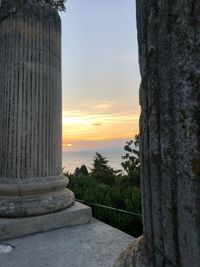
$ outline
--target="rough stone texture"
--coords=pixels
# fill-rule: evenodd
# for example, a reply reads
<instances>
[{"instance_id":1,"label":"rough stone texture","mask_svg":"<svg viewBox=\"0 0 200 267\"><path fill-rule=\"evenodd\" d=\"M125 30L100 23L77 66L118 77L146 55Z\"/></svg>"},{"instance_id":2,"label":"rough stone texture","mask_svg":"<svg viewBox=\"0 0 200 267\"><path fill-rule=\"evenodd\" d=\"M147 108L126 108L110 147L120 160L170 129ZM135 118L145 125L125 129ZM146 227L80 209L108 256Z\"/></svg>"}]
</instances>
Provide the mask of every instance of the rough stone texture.
<instances>
[{"instance_id":1,"label":"rough stone texture","mask_svg":"<svg viewBox=\"0 0 200 267\"><path fill-rule=\"evenodd\" d=\"M132 237L116 229L101 222L95 220L92 223L79 226L75 226L39 234L37 234L14 240L6 241L15 248L10 253L0 254L0 267L111 267L113 264L115 259L122 249L127 246L132 239Z\"/></svg>"},{"instance_id":2,"label":"rough stone texture","mask_svg":"<svg viewBox=\"0 0 200 267\"><path fill-rule=\"evenodd\" d=\"M145 247L144 254L147 254L148 266L159 267L200 267L200 261L200 32L199 28L200 22L200 0L189 1L183 0L170 1L150 0L137 0L137 13L140 65L142 80L140 90L140 101L142 109L140 122L141 146L142 183Z\"/></svg>"},{"instance_id":3,"label":"rough stone texture","mask_svg":"<svg viewBox=\"0 0 200 267\"><path fill-rule=\"evenodd\" d=\"M135 267L146 267L147 265L145 252L144 247L144 243L143 236L139 237L141 238L135 239L130 243L125 251L120 254L115 263L113 266L114 267L126 267L130 266Z\"/></svg>"},{"instance_id":4,"label":"rough stone texture","mask_svg":"<svg viewBox=\"0 0 200 267\"><path fill-rule=\"evenodd\" d=\"M91 208L77 202L73 206L63 210L49 214L45 215L31 217L19 218L0 218L0 241L4 241L10 239L12 239L35 233L47 231L64 227L82 224L89 223L92 218L92 213Z\"/></svg>"},{"instance_id":5,"label":"rough stone texture","mask_svg":"<svg viewBox=\"0 0 200 267\"><path fill-rule=\"evenodd\" d=\"M200 267L200 261L200 142L200 97L199 93L200 87L200 34L199 30L200 16L200 1L186 1L178 0L176 1L137 1L137 10L138 20L140 61L142 80L140 95L142 110L140 125L141 129L141 150L143 185L144 231L149 258L153 266Z\"/></svg>"},{"instance_id":6,"label":"rough stone texture","mask_svg":"<svg viewBox=\"0 0 200 267\"><path fill-rule=\"evenodd\" d=\"M5 11L6 16L0 21L0 129L0 217L19 217L43 214L62 209L73 204L74 200L73 193L65 189L68 183L67 178L61 175L62 171L62 143L61 114L62 110L61 99L61 25L60 18L55 9L45 5L34 4L34 1L26 1L26 4L13 9L9 12ZM9 2L5 1L3 3L7 4ZM1 19L3 13L1 9Z\"/></svg>"}]
</instances>

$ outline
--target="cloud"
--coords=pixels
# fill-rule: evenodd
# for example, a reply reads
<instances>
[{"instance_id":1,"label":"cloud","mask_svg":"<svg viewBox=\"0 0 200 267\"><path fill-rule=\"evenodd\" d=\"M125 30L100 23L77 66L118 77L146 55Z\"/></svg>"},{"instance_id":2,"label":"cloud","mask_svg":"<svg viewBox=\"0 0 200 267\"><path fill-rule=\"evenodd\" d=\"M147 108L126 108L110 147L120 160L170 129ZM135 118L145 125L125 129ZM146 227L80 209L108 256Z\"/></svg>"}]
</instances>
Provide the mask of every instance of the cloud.
<instances>
[{"instance_id":1,"label":"cloud","mask_svg":"<svg viewBox=\"0 0 200 267\"><path fill-rule=\"evenodd\" d=\"M68 106L68 109L63 110L63 143L67 144L75 141L79 141L83 140L86 141L109 140L120 138L133 138L136 133L138 133L139 110L134 110L133 108L129 107L124 102L117 103L110 101L87 101L89 102L81 103L76 106Z\"/></svg>"},{"instance_id":2,"label":"cloud","mask_svg":"<svg viewBox=\"0 0 200 267\"><path fill-rule=\"evenodd\" d=\"M102 126L102 124L98 123L93 123L90 125L95 126Z\"/></svg>"},{"instance_id":3,"label":"cloud","mask_svg":"<svg viewBox=\"0 0 200 267\"><path fill-rule=\"evenodd\" d=\"M66 111L66 107L63 112L67 112L68 116L70 113L74 115L79 113L86 114L90 114L93 112L98 113L102 113L111 111L116 105L116 102L108 101L99 101L91 99L92 100L85 101L82 103L81 103L74 105L75 104L69 105L68 104L67 109Z\"/></svg>"}]
</instances>

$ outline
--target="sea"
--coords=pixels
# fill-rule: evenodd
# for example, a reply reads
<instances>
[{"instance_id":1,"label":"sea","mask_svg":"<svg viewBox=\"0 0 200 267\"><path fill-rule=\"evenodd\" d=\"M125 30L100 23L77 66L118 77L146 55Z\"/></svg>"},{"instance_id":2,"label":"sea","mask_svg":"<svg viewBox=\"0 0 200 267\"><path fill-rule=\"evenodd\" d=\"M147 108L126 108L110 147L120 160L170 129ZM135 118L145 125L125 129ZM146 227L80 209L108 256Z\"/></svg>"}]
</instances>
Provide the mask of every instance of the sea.
<instances>
[{"instance_id":1,"label":"sea","mask_svg":"<svg viewBox=\"0 0 200 267\"><path fill-rule=\"evenodd\" d=\"M98 150L91 149L81 150L63 150L63 165L64 171L68 171L68 172L73 174L77 166L78 167L80 168L84 163L90 172L90 168L92 168L92 165L96 151L97 152L99 153L108 160L108 164L114 169L116 170L120 170L122 169L121 164L122 160L121 158L125 153L123 149L123 147L112 147L108 148L98 148Z\"/></svg>"}]
</instances>

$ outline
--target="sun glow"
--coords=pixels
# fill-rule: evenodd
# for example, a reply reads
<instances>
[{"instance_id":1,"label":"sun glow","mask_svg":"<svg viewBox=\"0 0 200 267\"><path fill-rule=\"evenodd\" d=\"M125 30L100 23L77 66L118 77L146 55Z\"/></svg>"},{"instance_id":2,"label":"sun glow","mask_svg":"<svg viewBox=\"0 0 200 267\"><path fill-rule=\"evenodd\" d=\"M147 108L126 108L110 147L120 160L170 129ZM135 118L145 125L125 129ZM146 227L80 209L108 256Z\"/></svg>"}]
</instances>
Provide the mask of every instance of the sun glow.
<instances>
[{"instance_id":1,"label":"sun glow","mask_svg":"<svg viewBox=\"0 0 200 267\"><path fill-rule=\"evenodd\" d=\"M66 144L64 143L62 144L63 148L69 148L73 147L73 144L70 143Z\"/></svg>"},{"instance_id":2,"label":"sun glow","mask_svg":"<svg viewBox=\"0 0 200 267\"><path fill-rule=\"evenodd\" d=\"M67 147L72 147L74 145L71 144L67 144Z\"/></svg>"},{"instance_id":3,"label":"sun glow","mask_svg":"<svg viewBox=\"0 0 200 267\"><path fill-rule=\"evenodd\" d=\"M119 139L123 138L130 139L134 137L134 135L138 133L138 129L139 111L135 112L129 112L125 111L118 106L117 108L111 103L97 103L95 106L90 104L87 108L82 108L75 110L63 110L63 147L66 148L76 147L78 142L82 141L89 142L96 142L108 140Z\"/></svg>"}]
</instances>

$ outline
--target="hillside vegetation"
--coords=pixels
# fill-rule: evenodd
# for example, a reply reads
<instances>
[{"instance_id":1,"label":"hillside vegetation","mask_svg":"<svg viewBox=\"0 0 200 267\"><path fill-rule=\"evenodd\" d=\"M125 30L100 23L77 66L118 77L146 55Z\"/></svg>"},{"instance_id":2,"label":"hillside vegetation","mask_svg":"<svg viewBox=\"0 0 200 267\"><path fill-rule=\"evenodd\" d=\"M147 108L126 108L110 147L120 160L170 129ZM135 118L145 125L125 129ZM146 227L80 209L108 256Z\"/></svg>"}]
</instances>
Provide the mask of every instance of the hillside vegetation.
<instances>
[{"instance_id":1,"label":"hillside vegetation","mask_svg":"<svg viewBox=\"0 0 200 267\"><path fill-rule=\"evenodd\" d=\"M141 203L139 169L140 166L138 157L139 151L138 135L135 140L128 141L125 146L125 156L122 157L123 160L122 165L124 171L116 170L110 167L108 160L100 154L96 153L91 171L89 173L85 165L82 165L80 169L78 166L73 174L65 173L69 178L70 182L68 187L75 193L76 199L81 201L92 207L94 217L119 229L135 237L139 236L142 232Z\"/></svg>"}]
</instances>

